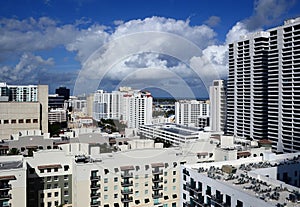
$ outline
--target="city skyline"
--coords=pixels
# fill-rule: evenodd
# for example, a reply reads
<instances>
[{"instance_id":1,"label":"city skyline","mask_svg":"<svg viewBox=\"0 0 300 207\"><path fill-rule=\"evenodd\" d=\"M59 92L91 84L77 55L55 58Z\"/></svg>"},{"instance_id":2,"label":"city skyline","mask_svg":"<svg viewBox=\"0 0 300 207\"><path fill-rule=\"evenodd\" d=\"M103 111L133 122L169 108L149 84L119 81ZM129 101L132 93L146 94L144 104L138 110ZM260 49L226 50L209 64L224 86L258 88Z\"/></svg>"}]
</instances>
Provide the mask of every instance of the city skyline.
<instances>
[{"instance_id":1,"label":"city skyline","mask_svg":"<svg viewBox=\"0 0 300 207\"><path fill-rule=\"evenodd\" d=\"M91 54L98 53L97 60L101 57L107 57L113 60L103 68L99 67L100 62L95 66L97 74L95 82L89 81L78 85L84 89L78 92L94 92L97 87L109 91L117 89L120 84L142 89L151 88L152 95L156 97L168 95L172 97L208 98L208 88L212 79L221 78L226 78L228 73L227 52L227 44L250 32L269 28L280 25L286 19L300 16L299 3L295 1L230 1L218 2L204 1L200 4L196 1L185 2L181 1L154 1L141 3L137 1L114 1L106 2L84 1L66 1L62 3L53 1L34 2L28 1L25 5L17 1L4 2L1 8L1 66L0 82L6 82L10 84L49 84L50 93L63 84L71 89L71 95L76 88L79 71L84 71L85 67L91 58ZM132 46L131 54L119 46L107 53L114 43L117 47L123 41ZM146 42L141 48L133 42L141 43ZM91 70L88 74L93 76L95 71ZM169 45L162 45L161 41L169 43ZM156 47L156 43L161 50L160 54ZM230 15L234 8L236 15ZM132 35L141 34L131 39ZM93 85L90 89L85 85ZM185 49L192 49L188 53ZM215 4L219 5L212 9Z\"/></svg>"}]
</instances>

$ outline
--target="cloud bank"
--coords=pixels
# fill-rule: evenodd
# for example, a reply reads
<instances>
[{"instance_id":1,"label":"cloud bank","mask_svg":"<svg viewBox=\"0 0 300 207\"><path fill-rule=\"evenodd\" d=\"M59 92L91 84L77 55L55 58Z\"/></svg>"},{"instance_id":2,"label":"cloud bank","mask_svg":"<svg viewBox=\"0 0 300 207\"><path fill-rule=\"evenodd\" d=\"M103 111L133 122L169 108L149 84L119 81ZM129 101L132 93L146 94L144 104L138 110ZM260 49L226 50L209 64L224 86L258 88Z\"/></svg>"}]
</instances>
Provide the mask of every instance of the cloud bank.
<instances>
[{"instance_id":1,"label":"cloud bank","mask_svg":"<svg viewBox=\"0 0 300 207\"><path fill-rule=\"evenodd\" d=\"M115 20L114 27L110 27L96 23L86 19L80 19L71 24L64 24L48 17L20 19L12 18L4 18L0 19L0 80L11 84L36 83L37 78L46 82L51 82L57 85L67 85L71 87L75 82L78 74L85 75L82 71L87 70L90 79L101 77L94 84L108 90L114 89L121 83L131 84L140 88L155 87L167 90L174 87L180 87L179 83L188 85L196 96L207 96L206 85L214 78L227 78L227 44L236 40L241 36L278 22L281 16L293 5L294 1L274 0L255 0L253 15L236 23L228 32L224 43L218 43L217 34L213 28L222 22L219 16L211 16L201 25L191 25L189 20L180 20L155 16L143 19L137 19L125 22L121 20ZM47 51L55 50L57 48L63 48L67 54L75 54L76 60L80 63L81 70L65 71L59 67L54 57L45 55ZM81 91L87 93L96 90L94 86ZM137 71L145 72L138 75Z\"/></svg>"}]
</instances>

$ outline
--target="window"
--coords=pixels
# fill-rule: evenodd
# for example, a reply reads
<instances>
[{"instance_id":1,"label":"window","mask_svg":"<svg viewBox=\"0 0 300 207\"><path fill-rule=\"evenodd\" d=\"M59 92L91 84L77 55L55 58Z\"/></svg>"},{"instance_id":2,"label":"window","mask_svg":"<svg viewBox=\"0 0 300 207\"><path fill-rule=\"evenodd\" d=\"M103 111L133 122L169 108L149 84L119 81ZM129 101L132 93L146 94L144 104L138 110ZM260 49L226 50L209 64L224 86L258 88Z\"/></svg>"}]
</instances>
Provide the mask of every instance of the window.
<instances>
[{"instance_id":1,"label":"window","mask_svg":"<svg viewBox=\"0 0 300 207\"><path fill-rule=\"evenodd\" d=\"M135 191L135 196L139 196L139 191Z\"/></svg>"},{"instance_id":2,"label":"window","mask_svg":"<svg viewBox=\"0 0 300 207\"><path fill-rule=\"evenodd\" d=\"M167 191L167 187L164 187L164 191Z\"/></svg>"},{"instance_id":3,"label":"window","mask_svg":"<svg viewBox=\"0 0 300 207\"><path fill-rule=\"evenodd\" d=\"M145 182L145 186L148 186L148 182Z\"/></svg>"},{"instance_id":4,"label":"window","mask_svg":"<svg viewBox=\"0 0 300 207\"><path fill-rule=\"evenodd\" d=\"M139 183L135 183L135 187L138 187L139 185Z\"/></svg>"},{"instance_id":5,"label":"window","mask_svg":"<svg viewBox=\"0 0 300 207\"><path fill-rule=\"evenodd\" d=\"M47 182L51 182L51 177L47 177Z\"/></svg>"},{"instance_id":6,"label":"window","mask_svg":"<svg viewBox=\"0 0 300 207\"><path fill-rule=\"evenodd\" d=\"M51 168L49 168L48 167L47 172L51 172Z\"/></svg>"},{"instance_id":7,"label":"window","mask_svg":"<svg viewBox=\"0 0 300 207\"><path fill-rule=\"evenodd\" d=\"M38 123L38 119L33 119L33 123Z\"/></svg>"},{"instance_id":8,"label":"window","mask_svg":"<svg viewBox=\"0 0 300 207\"><path fill-rule=\"evenodd\" d=\"M47 193L47 197L50 198L51 197L51 193Z\"/></svg>"},{"instance_id":9,"label":"window","mask_svg":"<svg viewBox=\"0 0 300 207\"><path fill-rule=\"evenodd\" d=\"M59 202L57 201L54 202L56 207L57 206L59 205Z\"/></svg>"},{"instance_id":10,"label":"window","mask_svg":"<svg viewBox=\"0 0 300 207\"><path fill-rule=\"evenodd\" d=\"M47 204L48 207L51 207L52 205L51 201L50 203L49 201Z\"/></svg>"},{"instance_id":11,"label":"window","mask_svg":"<svg viewBox=\"0 0 300 207\"><path fill-rule=\"evenodd\" d=\"M31 119L26 119L26 123L31 123Z\"/></svg>"},{"instance_id":12,"label":"window","mask_svg":"<svg viewBox=\"0 0 300 207\"><path fill-rule=\"evenodd\" d=\"M68 175L64 175L64 180L68 180Z\"/></svg>"},{"instance_id":13,"label":"window","mask_svg":"<svg viewBox=\"0 0 300 207\"><path fill-rule=\"evenodd\" d=\"M168 204L163 204L163 207L168 207Z\"/></svg>"},{"instance_id":14,"label":"window","mask_svg":"<svg viewBox=\"0 0 300 207\"><path fill-rule=\"evenodd\" d=\"M148 190L145 190L145 194L148 194Z\"/></svg>"},{"instance_id":15,"label":"window","mask_svg":"<svg viewBox=\"0 0 300 207\"><path fill-rule=\"evenodd\" d=\"M104 186L104 191L108 191L108 186Z\"/></svg>"},{"instance_id":16,"label":"window","mask_svg":"<svg viewBox=\"0 0 300 207\"><path fill-rule=\"evenodd\" d=\"M114 194L114 198L118 198L118 194Z\"/></svg>"},{"instance_id":17,"label":"window","mask_svg":"<svg viewBox=\"0 0 300 207\"><path fill-rule=\"evenodd\" d=\"M114 177L114 182L118 182L118 177Z\"/></svg>"},{"instance_id":18,"label":"window","mask_svg":"<svg viewBox=\"0 0 300 207\"><path fill-rule=\"evenodd\" d=\"M64 167L64 171L68 171L69 167L70 166L66 165Z\"/></svg>"},{"instance_id":19,"label":"window","mask_svg":"<svg viewBox=\"0 0 300 207\"><path fill-rule=\"evenodd\" d=\"M54 172L58 172L58 168L54 168Z\"/></svg>"},{"instance_id":20,"label":"window","mask_svg":"<svg viewBox=\"0 0 300 207\"><path fill-rule=\"evenodd\" d=\"M66 188L68 188L68 183L66 181L64 184L65 189Z\"/></svg>"},{"instance_id":21,"label":"window","mask_svg":"<svg viewBox=\"0 0 300 207\"><path fill-rule=\"evenodd\" d=\"M16 120L14 119L12 119L11 122L12 124L16 124Z\"/></svg>"},{"instance_id":22,"label":"window","mask_svg":"<svg viewBox=\"0 0 300 207\"><path fill-rule=\"evenodd\" d=\"M54 188L58 188L58 184L56 182L54 185Z\"/></svg>"},{"instance_id":23,"label":"window","mask_svg":"<svg viewBox=\"0 0 300 207\"><path fill-rule=\"evenodd\" d=\"M118 190L118 185L114 185L114 190Z\"/></svg>"},{"instance_id":24,"label":"window","mask_svg":"<svg viewBox=\"0 0 300 207\"><path fill-rule=\"evenodd\" d=\"M148 174L145 174L145 178L148 178Z\"/></svg>"},{"instance_id":25,"label":"window","mask_svg":"<svg viewBox=\"0 0 300 207\"><path fill-rule=\"evenodd\" d=\"M174 179L173 177L173 183L177 182L176 181L175 177Z\"/></svg>"},{"instance_id":26,"label":"window","mask_svg":"<svg viewBox=\"0 0 300 207\"><path fill-rule=\"evenodd\" d=\"M65 196L68 196L69 195L67 190L65 190L64 193Z\"/></svg>"},{"instance_id":27,"label":"window","mask_svg":"<svg viewBox=\"0 0 300 207\"><path fill-rule=\"evenodd\" d=\"M4 120L4 124L9 124L9 120Z\"/></svg>"},{"instance_id":28,"label":"window","mask_svg":"<svg viewBox=\"0 0 300 207\"><path fill-rule=\"evenodd\" d=\"M187 194L183 193L183 199L186 199L186 195Z\"/></svg>"},{"instance_id":29,"label":"window","mask_svg":"<svg viewBox=\"0 0 300 207\"><path fill-rule=\"evenodd\" d=\"M173 204L172 202L172 207L176 207L176 202L174 202Z\"/></svg>"},{"instance_id":30,"label":"window","mask_svg":"<svg viewBox=\"0 0 300 207\"><path fill-rule=\"evenodd\" d=\"M55 192L54 195L56 197L58 197L59 193L57 192Z\"/></svg>"},{"instance_id":31,"label":"window","mask_svg":"<svg viewBox=\"0 0 300 207\"><path fill-rule=\"evenodd\" d=\"M58 176L55 176L53 177L54 181L58 181Z\"/></svg>"},{"instance_id":32,"label":"window","mask_svg":"<svg viewBox=\"0 0 300 207\"><path fill-rule=\"evenodd\" d=\"M44 169L40 169L40 173L44 173Z\"/></svg>"},{"instance_id":33,"label":"window","mask_svg":"<svg viewBox=\"0 0 300 207\"><path fill-rule=\"evenodd\" d=\"M104 195L104 199L107 200L108 199L108 195Z\"/></svg>"},{"instance_id":34,"label":"window","mask_svg":"<svg viewBox=\"0 0 300 207\"><path fill-rule=\"evenodd\" d=\"M51 189L51 184L47 184L47 189Z\"/></svg>"},{"instance_id":35,"label":"window","mask_svg":"<svg viewBox=\"0 0 300 207\"><path fill-rule=\"evenodd\" d=\"M40 198L44 198L44 193L41 193L40 196Z\"/></svg>"},{"instance_id":36,"label":"window","mask_svg":"<svg viewBox=\"0 0 300 207\"><path fill-rule=\"evenodd\" d=\"M24 123L24 120L23 119L19 119L18 122L19 123Z\"/></svg>"},{"instance_id":37,"label":"window","mask_svg":"<svg viewBox=\"0 0 300 207\"><path fill-rule=\"evenodd\" d=\"M167 176L167 172L164 172L164 176Z\"/></svg>"},{"instance_id":38,"label":"window","mask_svg":"<svg viewBox=\"0 0 300 207\"><path fill-rule=\"evenodd\" d=\"M104 183L108 183L108 178L104 178Z\"/></svg>"},{"instance_id":39,"label":"window","mask_svg":"<svg viewBox=\"0 0 300 207\"><path fill-rule=\"evenodd\" d=\"M135 175L135 179L139 179L139 176L137 175Z\"/></svg>"},{"instance_id":40,"label":"window","mask_svg":"<svg viewBox=\"0 0 300 207\"><path fill-rule=\"evenodd\" d=\"M176 171L173 171L173 175L176 175Z\"/></svg>"}]
</instances>

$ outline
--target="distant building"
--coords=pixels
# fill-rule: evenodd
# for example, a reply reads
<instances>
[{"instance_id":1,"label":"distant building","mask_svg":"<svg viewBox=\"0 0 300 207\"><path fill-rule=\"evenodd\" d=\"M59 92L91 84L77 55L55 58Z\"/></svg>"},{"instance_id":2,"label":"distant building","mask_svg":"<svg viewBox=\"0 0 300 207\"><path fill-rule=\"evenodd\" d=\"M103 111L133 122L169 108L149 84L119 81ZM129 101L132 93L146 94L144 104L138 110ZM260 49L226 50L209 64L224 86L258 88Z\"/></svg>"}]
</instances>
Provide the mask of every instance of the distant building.
<instances>
[{"instance_id":1,"label":"distant building","mask_svg":"<svg viewBox=\"0 0 300 207\"><path fill-rule=\"evenodd\" d=\"M65 101L64 96L61 96L57 94L49 94L48 99L48 103L49 109L65 108L66 108L65 105Z\"/></svg>"},{"instance_id":2,"label":"distant building","mask_svg":"<svg viewBox=\"0 0 300 207\"><path fill-rule=\"evenodd\" d=\"M210 125L211 131L219 132L224 131L225 127L226 119L226 90L225 81L223 80L214 80L212 86L210 86Z\"/></svg>"},{"instance_id":3,"label":"distant building","mask_svg":"<svg viewBox=\"0 0 300 207\"><path fill-rule=\"evenodd\" d=\"M48 85L26 86L10 86L5 84L5 89L1 87L2 92L6 89L6 94L2 94L3 96L9 94L9 99L4 101L0 101L0 139L9 139L11 134L14 134L21 130L42 130L43 134L48 132ZM0 84L3 86L4 84Z\"/></svg>"},{"instance_id":4,"label":"distant building","mask_svg":"<svg viewBox=\"0 0 300 207\"><path fill-rule=\"evenodd\" d=\"M55 90L55 93L59 95L59 96L63 96L64 98L64 100L69 100L70 94L70 89L69 89L65 87L59 87L59 88Z\"/></svg>"},{"instance_id":5,"label":"distant building","mask_svg":"<svg viewBox=\"0 0 300 207\"><path fill-rule=\"evenodd\" d=\"M60 123L67 122L67 111L64 109L50 109L48 115L49 123L51 124L56 123Z\"/></svg>"},{"instance_id":6,"label":"distant building","mask_svg":"<svg viewBox=\"0 0 300 207\"><path fill-rule=\"evenodd\" d=\"M93 118L98 121L102 119L114 119L122 121L126 123L128 128L132 128L137 129L141 125L150 124L152 119L152 107L153 99L151 93L137 90L133 90L129 87L121 87L119 91L114 91L110 93L106 92L102 90L98 90L94 95L93 110Z\"/></svg>"},{"instance_id":7,"label":"distant building","mask_svg":"<svg viewBox=\"0 0 300 207\"><path fill-rule=\"evenodd\" d=\"M207 101L187 100L181 100L175 103L175 120L176 124L184 125L188 126L199 127L203 128L207 126L209 126L209 102Z\"/></svg>"}]
</instances>

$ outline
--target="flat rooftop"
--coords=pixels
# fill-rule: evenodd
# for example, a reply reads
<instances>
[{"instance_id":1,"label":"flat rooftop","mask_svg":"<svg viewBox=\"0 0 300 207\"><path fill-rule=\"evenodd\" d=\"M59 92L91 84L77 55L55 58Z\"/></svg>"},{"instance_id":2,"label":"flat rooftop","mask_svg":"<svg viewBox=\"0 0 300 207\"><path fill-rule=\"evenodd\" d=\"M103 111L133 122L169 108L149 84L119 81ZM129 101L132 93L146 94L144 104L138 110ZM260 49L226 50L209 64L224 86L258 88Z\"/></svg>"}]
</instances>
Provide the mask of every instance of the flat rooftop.
<instances>
[{"instance_id":1,"label":"flat rooftop","mask_svg":"<svg viewBox=\"0 0 300 207\"><path fill-rule=\"evenodd\" d=\"M266 161L247 163L238 165L234 165L236 172L228 173L223 172L219 167L210 166L209 168L200 167L198 168L192 167L192 169L198 171L198 173L208 177L233 188L237 189L242 192L250 195L259 199L263 200L268 203L275 206L286 206L284 207L300 206L300 189L296 187L286 184L282 181L266 177L263 175L258 176L260 179L257 178L257 170L260 169L269 168L287 164L293 164L300 163L300 156L293 158L289 160L279 161L271 161L273 162ZM293 198L295 200L292 202Z\"/></svg>"},{"instance_id":2,"label":"flat rooftop","mask_svg":"<svg viewBox=\"0 0 300 207\"><path fill-rule=\"evenodd\" d=\"M15 169L24 167L23 166L23 161L8 161L6 162L0 162L0 170Z\"/></svg>"}]
</instances>

